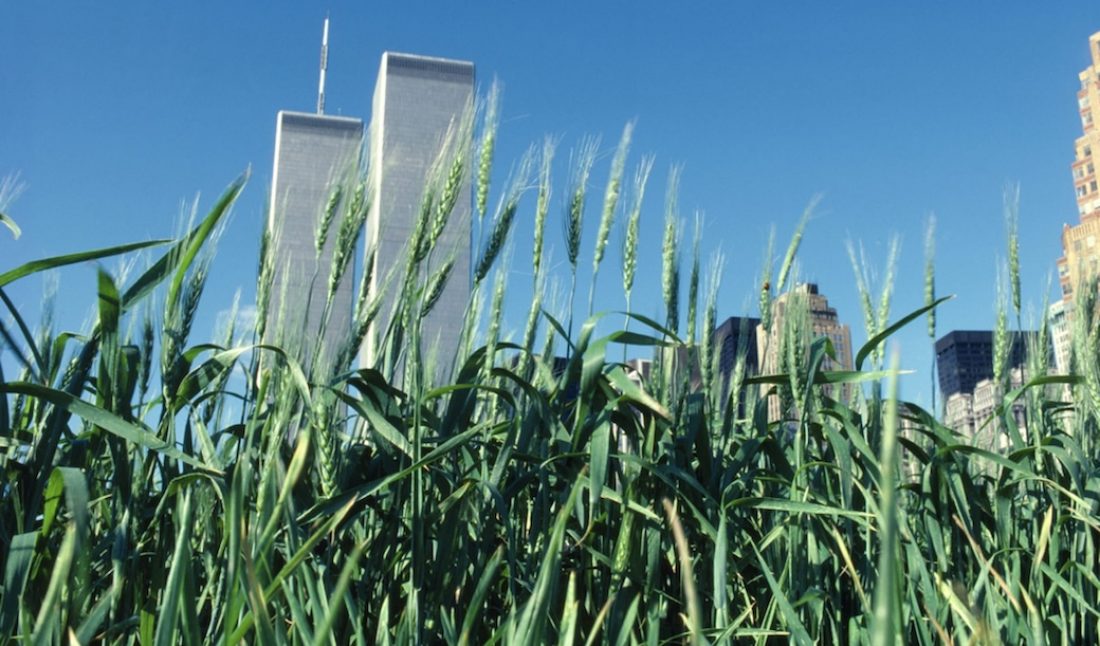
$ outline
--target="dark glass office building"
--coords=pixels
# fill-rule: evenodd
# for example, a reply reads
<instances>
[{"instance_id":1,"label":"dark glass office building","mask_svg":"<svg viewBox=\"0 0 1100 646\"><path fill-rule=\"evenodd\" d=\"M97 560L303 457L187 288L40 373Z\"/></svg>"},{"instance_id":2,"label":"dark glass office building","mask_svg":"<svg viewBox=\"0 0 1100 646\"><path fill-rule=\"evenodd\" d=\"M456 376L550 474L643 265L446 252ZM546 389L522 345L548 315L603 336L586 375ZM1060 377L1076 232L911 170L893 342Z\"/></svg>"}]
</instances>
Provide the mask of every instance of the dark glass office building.
<instances>
[{"instance_id":1,"label":"dark glass office building","mask_svg":"<svg viewBox=\"0 0 1100 646\"><path fill-rule=\"evenodd\" d=\"M752 375L757 373L759 369L758 349L756 338L757 327L760 323L760 319L751 317L731 317L722 322L714 331L714 341L718 355L718 374L723 378L723 385L727 386L736 364L738 354L743 353L745 357L746 375Z\"/></svg>"},{"instance_id":2,"label":"dark glass office building","mask_svg":"<svg viewBox=\"0 0 1100 646\"><path fill-rule=\"evenodd\" d=\"M976 383L993 376L993 331L960 331L956 330L944 335L935 344L940 391L945 399L955 393L973 393ZM1007 367L1024 365L1026 358L1026 338L1028 333L1012 333L1012 347Z\"/></svg>"}]
</instances>

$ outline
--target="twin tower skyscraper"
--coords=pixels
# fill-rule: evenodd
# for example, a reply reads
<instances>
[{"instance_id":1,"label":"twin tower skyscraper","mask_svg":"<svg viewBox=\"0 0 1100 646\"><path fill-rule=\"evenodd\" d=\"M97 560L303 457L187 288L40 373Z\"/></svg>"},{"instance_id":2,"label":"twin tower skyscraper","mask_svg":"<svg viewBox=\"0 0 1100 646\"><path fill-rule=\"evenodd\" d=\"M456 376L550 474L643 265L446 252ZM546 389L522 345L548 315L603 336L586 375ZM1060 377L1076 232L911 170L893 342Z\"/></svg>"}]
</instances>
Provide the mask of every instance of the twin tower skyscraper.
<instances>
[{"instance_id":1,"label":"twin tower skyscraper","mask_svg":"<svg viewBox=\"0 0 1100 646\"><path fill-rule=\"evenodd\" d=\"M353 257L364 258L360 272L368 277L367 302L382 294L372 328L386 330L426 191L445 155L468 154L468 150L447 150L466 141L460 133L469 126L474 96L474 65L468 62L384 52L374 91L369 131L360 119L323 114L327 42L322 49L322 70L317 113L278 112L268 228L273 261L270 300L266 310L265 339L299 344L304 361L313 363L323 354L330 361L339 361L356 326L355 277ZM468 181L463 182L451 213L427 260L427 275L434 275L447 263L453 263L445 287L422 324L423 345L438 350L444 359L459 346L465 309L470 295L471 196ZM340 231L351 227L359 203L366 205L366 253ZM356 350L362 366L375 364L374 332L369 330ZM358 176L365 161L367 177Z\"/></svg>"}]
</instances>

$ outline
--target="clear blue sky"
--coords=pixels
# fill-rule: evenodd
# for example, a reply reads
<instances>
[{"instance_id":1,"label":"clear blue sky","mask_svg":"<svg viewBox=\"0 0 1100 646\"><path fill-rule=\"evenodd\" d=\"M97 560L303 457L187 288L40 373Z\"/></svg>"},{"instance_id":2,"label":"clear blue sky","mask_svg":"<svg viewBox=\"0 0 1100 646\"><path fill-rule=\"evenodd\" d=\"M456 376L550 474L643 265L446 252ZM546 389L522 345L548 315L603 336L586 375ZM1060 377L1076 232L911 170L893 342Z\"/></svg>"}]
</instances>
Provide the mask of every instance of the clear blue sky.
<instances>
[{"instance_id":1,"label":"clear blue sky","mask_svg":"<svg viewBox=\"0 0 1100 646\"><path fill-rule=\"evenodd\" d=\"M1024 299L1038 310L1060 251L1060 226L1077 219L1069 167L1080 126L1076 107L1077 73L1088 63L1087 36L1100 28L1100 2L1035 2L533 3L359 3L182 3L154 8L150 3L4 3L0 9L0 176L19 172L27 190L10 211L24 231L17 243L0 230L0 270L42 256L174 234L183 204L201 192L200 212L240 172L251 165L253 177L222 241L197 336L205 338L239 286L251 302L258 234L271 173L275 113L280 109L313 110L320 31L326 9L332 17L327 111L366 118L380 55L386 49L473 60L482 85L497 77L505 84L498 167L500 179L528 145L549 134L561 137L561 158L586 133L600 135L610 150L627 119L639 122L632 157L652 152L658 161L642 226L645 264L635 302L642 313L656 313L659 296L659 240L665 175L670 164L683 164L681 209L689 225L696 208L705 214L704 258L720 246L726 257L720 317L752 312L764 244L774 223L781 251L804 206L816 192L825 196L802 245L802 277L813 279L851 325L856 346L865 339L844 241L863 242L873 265L882 267L891 235L903 238L894 314L910 312L922 302L922 223L930 211L938 216L937 290L959 296L940 311L939 331L992 326L997 259L1005 257L1002 194L1006 182L1020 183ZM93 274L87 268L62 271L59 319L66 327L80 326L94 302ZM927 401L930 354L922 322L900 338L905 365L920 372L904 386L906 397ZM511 327L519 327L527 293L532 199L518 230ZM599 279L600 302L607 308L622 307L614 252ZM34 312L43 284L35 278L10 290L19 303ZM559 222L547 229L554 259L563 259ZM609 154L598 165L593 190L600 195ZM584 243L590 250L597 208L594 202Z\"/></svg>"}]
</instances>

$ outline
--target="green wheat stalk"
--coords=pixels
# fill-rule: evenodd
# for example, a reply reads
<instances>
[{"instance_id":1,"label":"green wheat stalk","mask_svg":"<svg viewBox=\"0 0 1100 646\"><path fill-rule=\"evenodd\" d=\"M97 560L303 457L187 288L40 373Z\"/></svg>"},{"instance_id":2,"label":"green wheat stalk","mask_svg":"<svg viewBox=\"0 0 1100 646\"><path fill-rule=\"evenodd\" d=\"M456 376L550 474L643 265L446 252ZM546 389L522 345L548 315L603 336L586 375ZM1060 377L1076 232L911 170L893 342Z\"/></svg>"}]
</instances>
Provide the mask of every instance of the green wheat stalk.
<instances>
[{"instance_id":1,"label":"green wheat stalk","mask_svg":"<svg viewBox=\"0 0 1100 646\"><path fill-rule=\"evenodd\" d=\"M592 313L598 273L618 208L626 160L635 124L634 120L630 121L625 126L618 145L612 159L610 172L605 192L603 207L598 227L595 245L593 253L592 277L590 285L588 313Z\"/></svg>"},{"instance_id":2,"label":"green wheat stalk","mask_svg":"<svg viewBox=\"0 0 1100 646\"><path fill-rule=\"evenodd\" d=\"M451 162L447 176L442 188L433 219L427 242L428 248L434 248L444 231L457 202L465 180L466 164L465 157L460 149Z\"/></svg>"},{"instance_id":3,"label":"green wheat stalk","mask_svg":"<svg viewBox=\"0 0 1100 646\"><path fill-rule=\"evenodd\" d=\"M581 142L578 148L572 156L572 171L567 208L565 215L565 233L567 256L569 263L575 270L579 257L584 213L587 194L588 182L599 144L598 138L585 137Z\"/></svg>"},{"instance_id":4,"label":"green wheat stalk","mask_svg":"<svg viewBox=\"0 0 1100 646\"><path fill-rule=\"evenodd\" d=\"M763 256L763 263L761 273L761 280L758 298L758 305L762 328L766 336L770 333L772 321L772 301L775 288L772 284L772 274L774 263L774 255L776 232L774 225L770 230L768 239Z\"/></svg>"},{"instance_id":5,"label":"green wheat stalk","mask_svg":"<svg viewBox=\"0 0 1100 646\"><path fill-rule=\"evenodd\" d=\"M474 285L480 284L489 272L509 238L522 195L527 189L534 152L534 148L529 148L509 182L509 187L502 199L493 221L493 226L488 239L475 267L474 276Z\"/></svg>"},{"instance_id":6,"label":"green wheat stalk","mask_svg":"<svg viewBox=\"0 0 1100 646\"><path fill-rule=\"evenodd\" d=\"M485 111L483 120L481 136L478 147L478 157L476 191L476 205L479 222L483 221L486 214L490 187L491 172L499 123L499 110L501 90L501 84L494 78L485 101Z\"/></svg>"},{"instance_id":7,"label":"green wheat stalk","mask_svg":"<svg viewBox=\"0 0 1100 646\"><path fill-rule=\"evenodd\" d=\"M571 335L573 326L574 301L576 290L577 267L580 250L588 181L600 141L596 138L584 137L572 156L572 171L564 222L564 227L567 258L569 262L571 274L568 314L569 321L567 329Z\"/></svg>"},{"instance_id":8,"label":"green wheat stalk","mask_svg":"<svg viewBox=\"0 0 1100 646\"><path fill-rule=\"evenodd\" d=\"M806 226L823 196L819 194L813 196L804 211L796 227L783 260L780 267L776 289L779 294L785 291L790 271L803 237Z\"/></svg>"},{"instance_id":9,"label":"green wheat stalk","mask_svg":"<svg viewBox=\"0 0 1100 646\"><path fill-rule=\"evenodd\" d=\"M15 240L18 240L21 234L21 230L14 220L8 214L11 207L25 189L26 184L19 180L19 173L4 175L0 182L0 224L2 224L7 228Z\"/></svg>"},{"instance_id":10,"label":"green wheat stalk","mask_svg":"<svg viewBox=\"0 0 1100 646\"><path fill-rule=\"evenodd\" d=\"M543 142L540 159L538 178L538 189L534 225L534 236L532 256L533 274L533 279L537 284L542 273L542 262L545 226L546 219L552 194L551 173L552 164L556 148L556 141L550 137L546 137Z\"/></svg>"},{"instance_id":11,"label":"green wheat stalk","mask_svg":"<svg viewBox=\"0 0 1100 646\"><path fill-rule=\"evenodd\" d=\"M932 306L936 299L935 278L935 233L936 219L934 214L930 213L926 219L924 243L924 305L929 308L927 315L927 331L929 339L934 343L936 336L936 309ZM932 410L934 414L938 411L936 404L936 394L937 390L936 377L936 355L933 351L929 373Z\"/></svg>"},{"instance_id":12,"label":"green wheat stalk","mask_svg":"<svg viewBox=\"0 0 1100 646\"><path fill-rule=\"evenodd\" d=\"M1011 351L1011 341L1009 337L1007 312L1008 306L1008 298L1003 285L1003 276L998 282L995 304L995 324L993 338L993 379L996 384L1002 384L1007 374L1009 356ZM1004 275L998 270L999 277Z\"/></svg>"},{"instance_id":13,"label":"green wheat stalk","mask_svg":"<svg viewBox=\"0 0 1100 646\"><path fill-rule=\"evenodd\" d=\"M716 387L715 382L718 365L718 349L715 343L714 333L717 325L718 296L724 264L724 257L717 251L711 257L707 274L706 289L706 298L700 344L700 360L704 393L707 395L712 413L711 420L711 428L717 428L718 416L722 395Z\"/></svg>"},{"instance_id":14,"label":"green wheat stalk","mask_svg":"<svg viewBox=\"0 0 1100 646\"><path fill-rule=\"evenodd\" d=\"M331 189L317 224L317 228L314 235L316 257L320 258L322 251L325 246L331 225L339 208L342 197L342 186L337 183Z\"/></svg>"},{"instance_id":15,"label":"green wheat stalk","mask_svg":"<svg viewBox=\"0 0 1100 646\"><path fill-rule=\"evenodd\" d=\"M654 160L653 156L644 156L636 168L632 185L630 210L627 220L623 246L623 286L627 311L631 311L631 298L637 267L638 242L641 211L647 182L653 167Z\"/></svg>"},{"instance_id":16,"label":"green wheat stalk","mask_svg":"<svg viewBox=\"0 0 1100 646\"><path fill-rule=\"evenodd\" d=\"M700 263L699 248L702 226L702 213L696 213L692 247L692 261L688 287L688 302L687 341L689 346L693 346L696 336L699 284L700 280Z\"/></svg>"},{"instance_id":17,"label":"green wheat stalk","mask_svg":"<svg viewBox=\"0 0 1100 646\"><path fill-rule=\"evenodd\" d=\"M1012 305L1017 317L1018 327L1021 310L1021 293L1019 247L1019 205L1020 197L1019 184L1005 187L1004 198L1005 222L1008 251L1008 267Z\"/></svg>"},{"instance_id":18,"label":"green wheat stalk","mask_svg":"<svg viewBox=\"0 0 1100 646\"><path fill-rule=\"evenodd\" d=\"M365 225L370 206L370 197L367 193L367 182L360 182L355 187L353 196L348 205L338 228L336 238L334 242L334 251L326 287L326 305L330 304L347 270L355 251L356 244Z\"/></svg>"},{"instance_id":19,"label":"green wheat stalk","mask_svg":"<svg viewBox=\"0 0 1100 646\"><path fill-rule=\"evenodd\" d=\"M849 239L846 243L846 248L856 281L856 285L865 327L869 338L875 336L878 332L872 294L867 273L867 264L862 243L858 258L853 243Z\"/></svg>"},{"instance_id":20,"label":"green wheat stalk","mask_svg":"<svg viewBox=\"0 0 1100 646\"><path fill-rule=\"evenodd\" d=\"M924 306L931 306L936 299L935 278L935 233L936 219L934 214L929 214L925 227L924 250L925 267L924 276ZM927 317L927 329L929 338L934 339L936 335L936 321L935 308L929 310Z\"/></svg>"},{"instance_id":21,"label":"green wheat stalk","mask_svg":"<svg viewBox=\"0 0 1100 646\"><path fill-rule=\"evenodd\" d=\"M886 268L881 287L877 317L877 331L885 330L889 322L889 315L892 299L898 258L900 254L900 238L895 234L890 241L886 264ZM880 347L880 360L882 357L882 352Z\"/></svg>"},{"instance_id":22,"label":"green wheat stalk","mask_svg":"<svg viewBox=\"0 0 1100 646\"><path fill-rule=\"evenodd\" d=\"M666 323L671 331L678 332L679 309L679 281L680 262L679 249L680 227L678 204L679 181L681 169L677 165L670 168L666 190L664 231L662 239L662 295L666 308Z\"/></svg>"}]
</instances>

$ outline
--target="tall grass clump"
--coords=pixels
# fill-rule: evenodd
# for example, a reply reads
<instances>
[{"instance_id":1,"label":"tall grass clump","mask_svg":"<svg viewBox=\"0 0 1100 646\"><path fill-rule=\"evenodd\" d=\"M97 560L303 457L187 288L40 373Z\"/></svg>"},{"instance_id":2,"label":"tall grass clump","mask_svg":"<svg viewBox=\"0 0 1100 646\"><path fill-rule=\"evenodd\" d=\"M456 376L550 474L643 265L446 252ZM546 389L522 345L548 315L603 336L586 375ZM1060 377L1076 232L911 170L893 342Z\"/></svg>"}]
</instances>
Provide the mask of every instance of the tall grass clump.
<instances>
[{"instance_id":1,"label":"tall grass clump","mask_svg":"<svg viewBox=\"0 0 1100 646\"><path fill-rule=\"evenodd\" d=\"M836 348L814 333L795 283L798 250L813 204L800 219L776 276L770 246L756 294L775 361L751 373L742 346L731 375L717 374L714 335L721 261L702 271L694 250L688 308L703 296L702 330L681 332L678 169L669 175L660 262L645 262L637 244L650 159L643 160L630 185L623 255L625 296L639 272L661 287L663 322L628 310L629 331L604 312L572 324L575 285L558 299L541 234L551 202L553 144L540 153L534 201L526 198L527 179L494 189L466 155L441 155L401 268L365 266L347 339L324 366L304 359L319 354L317 333L301 338L264 329L274 293L272 231L261 236L255 329L232 325L213 341L194 338L196 310L214 276L209 263L217 231L245 185L242 177L179 237L69 253L0 269L0 574L0 643L518 643L794 643L1097 642L1100 616L1100 469L1096 449L1100 392L1095 289L1078 289L1072 375L1035 375L997 401L1000 417L1015 404L1026 408L1026 428L983 446L906 399L905 353L880 361L895 332L944 304L932 291L917 310L890 318L891 272L885 276L876 305L864 280L868 340L857 349L855 370L831 370ZM443 284L458 278L440 241L457 188L484 186L487 228L478 285L472 290L468 334L448 379L434 382L426 319ZM141 272L99 271L90 298L96 317L85 331L58 331L48 315L36 324L3 291L44 271L140 252L152 255ZM346 245L372 198L358 172L335 178L317 235ZM593 144L576 157L563 195L569 279L575 281ZM502 316L511 256L535 262L534 291L521 336L509 342ZM534 216L533 256L515 248L513 219ZM372 335L390 357L360 368L354 358L359 343ZM317 299L331 291L329 277L352 270L340 255L318 271ZM660 360L649 376L609 357L619 344L628 356ZM390 295L396 324L376 325ZM624 172L616 153L610 175Z\"/></svg>"}]
</instances>

